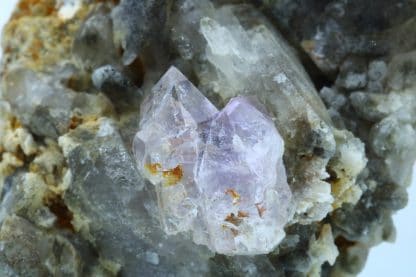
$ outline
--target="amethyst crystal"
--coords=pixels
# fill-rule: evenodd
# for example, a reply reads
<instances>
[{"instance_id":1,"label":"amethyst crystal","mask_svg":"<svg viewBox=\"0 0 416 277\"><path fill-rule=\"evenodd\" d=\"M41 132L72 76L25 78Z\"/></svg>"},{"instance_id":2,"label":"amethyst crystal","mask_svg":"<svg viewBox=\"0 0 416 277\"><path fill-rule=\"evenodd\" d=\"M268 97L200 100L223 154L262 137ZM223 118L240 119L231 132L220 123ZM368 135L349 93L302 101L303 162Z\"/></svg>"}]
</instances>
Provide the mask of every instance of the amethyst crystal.
<instances>
[{"instance_id":1,"label":"amethyst crystal","mask_svg":"<svg viewBox=\"0 0 416 277\"><path fill-rule=\"evenodd\" d=\"M234 97L220 112L173 66L155 86L147 101L143 101L140 128L134 140L134 149L139 171L156 186L161 217L165 231L169 234L191 230L195 243L206 245L213 251L225 254L259 254L271 252L284 236L283 228L291 217L291 193L287 183L285 170L282 159L284 147L282 139L272 121L258 102L248 97Z\"/></svg>"}]
</instances>

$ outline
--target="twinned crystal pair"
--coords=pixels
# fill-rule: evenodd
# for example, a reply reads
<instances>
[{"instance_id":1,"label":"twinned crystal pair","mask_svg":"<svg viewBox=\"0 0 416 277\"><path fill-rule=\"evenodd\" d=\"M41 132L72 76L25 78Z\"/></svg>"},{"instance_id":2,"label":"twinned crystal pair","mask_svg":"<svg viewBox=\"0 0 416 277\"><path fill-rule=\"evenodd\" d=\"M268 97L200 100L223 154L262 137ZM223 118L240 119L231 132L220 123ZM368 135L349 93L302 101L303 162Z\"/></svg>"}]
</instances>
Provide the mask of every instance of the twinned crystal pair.
<instances>
[{"instance_id":1,"label":"twinned crystal pair","mask_svg":"<svg viewBox=\"0 0 416 277\"><path fill-rule=\"evenodd\" d=\"M135 136L133 149L139 170L156 188L162 224L167 234L190 231L196 243L205 245L215 252L229 255L244 254L260 254L270 252L284 237L283 229L291 216L291 194L287 181L282 158L284 149L283 141L273 122L259 102L249 97L234 97L220 112L176 67L171 67L154 87L141 108L140 130Z\"/></svg>"}]
</instances>

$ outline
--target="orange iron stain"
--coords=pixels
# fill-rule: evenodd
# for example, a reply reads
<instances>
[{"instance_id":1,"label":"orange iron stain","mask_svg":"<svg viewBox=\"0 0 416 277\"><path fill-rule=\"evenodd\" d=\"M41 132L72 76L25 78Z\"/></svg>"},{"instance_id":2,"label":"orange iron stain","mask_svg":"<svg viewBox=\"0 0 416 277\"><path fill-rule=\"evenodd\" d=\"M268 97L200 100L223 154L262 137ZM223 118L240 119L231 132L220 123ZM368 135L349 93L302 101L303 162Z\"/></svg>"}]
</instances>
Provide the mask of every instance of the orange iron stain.
<instances>
[{"instance_id":1,"label":"orange iron stain","mask_svg":"<svg viewBox=\"0 0 416 277\"><path fill-rule=\"evenodd\" d=\"M149 171L149 173L153 175L157 175L160 172L161 168L161 164L159 163L151 163L149 164L145 164L145 168Z\"/></svg>"},{"instance_id":2,"label":"orange iron stain","mask_svg":"<svg viewBox=\"0 0 416 277\"><path fill-rule=\"evenodd\" d=\"M183 170L181 166L179 165L174 168L169 170L163 171L162 172L162 176L164 177L165 181L165 186L171 186L176 184L182 179L183 175Z\"/></svg>"},{"instance_id":3,"label":"orange iron stain","mask_svg":"<svg viewBox=\"0 0 416 277\"><path fill-rule=\"evenodd\" d=\"M228 230L231 231L232 234L235 238L239 233L240 232L236 229L228 226L224 224L222 224L222 227L224 231Z\"/></svg>"},{"instance_id":4,"label":"orange iron stain","mask_svg":"<svg viewBox=\"0 0 416 277\"><path fill-rule=\"evenodd\" d=\"M240 194L238 193L233 189L228 189L224 192L229 195L230 195L233 200L233 205L235 205L239 203L241 198Z\"/></svg>"},{"instance_id":5,"label":"orange iron stain","mask_svg":"<svg viewBox=\"0 0 416 277\"><path fill-rule=\"evenodd\" d=\"M238 218L234 213L230 213L230 215L229 213L225 219L225 221L229 222L234 225L237 226L241 225L242 219Z\"/></svg>"},{"instance_id":6,"label":"orange iron stain","mask_svg":"<svg viewBox=\"0 0 416 277\"><path fill-rule=\"evenodd\" d=\"M164 170L162 170L162 167L160 163L149 163L151 164L146 164L145 167L149 172L150 174L154 175L158 175L162 176L165 182L164 183L165 186L171 186L176 184L182 179L183 175L183 170L181 166L179 165L172 169Z\"/></svg>"}]
</instances>

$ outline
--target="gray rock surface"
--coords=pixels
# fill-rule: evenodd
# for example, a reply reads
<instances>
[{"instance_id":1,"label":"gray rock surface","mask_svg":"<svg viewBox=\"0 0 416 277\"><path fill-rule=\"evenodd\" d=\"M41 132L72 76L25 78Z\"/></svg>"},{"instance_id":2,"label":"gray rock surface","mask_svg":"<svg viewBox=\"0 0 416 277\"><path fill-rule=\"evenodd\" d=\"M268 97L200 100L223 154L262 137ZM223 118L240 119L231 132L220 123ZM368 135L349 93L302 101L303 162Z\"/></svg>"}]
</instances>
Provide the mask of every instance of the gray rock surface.
<instances>
[{"instance_id":1,"label":"gray rock surface","mask_svg":"<svg viewBox=\"0 0 416 277\"><path fill-rule=\"evenodd\" d=\"M413 50L415 45L414 34L415 19L414 17L415 3L411 1L380 1L376 2L356 0L345 1L331 0L300 0L296 1L284 0L258 0L262 9L274 19L293 42L299 47L305 50L324 73L335 76L347 57L361 57L374 58L378 56L390 55Z\"/></svg>"},{"instance_id":2,"label":"gray rock surface","mask_svg":"<svg viewBox=\"0 0 416 277\"><path fill-rule=\"evenodd\" d=\"M216 0L212 2L191 0L171 1L80 1L74 7L72 1L21 1L3 32L0 95L0 276L356 276L363 267L372 247L385 240L393 240L395 232L391 215L406 205L412 166L416 156L416 52L414 3L410 1L262 1ZM188 232L172 235L165 234L159 219L155 187L141 176L132 157L133 138L139 127L140 104L170 65L176 65L219 110L232 96L255 95L271 115L285 145L283 158L288 183L294 198L294 217L285 226L285 237L275 249L266 255L223 256L195 243ZM65 5L72 5L74 12L63 14Z\"/></svg>"}]
</instances>

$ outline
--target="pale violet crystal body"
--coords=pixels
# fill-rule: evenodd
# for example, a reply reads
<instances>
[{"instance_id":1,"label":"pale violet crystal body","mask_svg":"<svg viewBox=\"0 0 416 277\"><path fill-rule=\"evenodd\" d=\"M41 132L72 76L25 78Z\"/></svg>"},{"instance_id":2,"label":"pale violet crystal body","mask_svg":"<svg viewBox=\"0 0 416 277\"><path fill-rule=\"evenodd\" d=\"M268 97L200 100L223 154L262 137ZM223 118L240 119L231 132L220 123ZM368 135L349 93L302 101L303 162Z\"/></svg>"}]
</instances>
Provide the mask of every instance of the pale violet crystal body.
<instances>
[{"instance_id":1,"label":"pale violet crystal body","mask_svg":"<svg viewBox=\"0 0 416 277\"><path fill-rule=\"evenodd\" d=\"M192 223L198 212L199 192L195 184L194 169L197 160L200 141L198 130L199 125L213 118L218 111L186 78L181 72L172 66L168 71L154 87L150 96L143 102L141 111L140 130L136 135L134 141L134 151L138 166L143 175L156 185L162 221L166 232L172 234L182 231L190 230Z\"/></svg>"},{"instance_id":2,"label":"pale violet crystal body","mask_svg":"<svg viewBox=\"0 0 416 277\"><path fill-rule=\"evenodd\" d=\"M151 93L143 103L139 130L134 141L134 152L140 172L155 185L163 228L169 235L190 230L196 243L206 245L214 252L230 255L248 255L268 253L284 238L284 227L291 217L291 193L286 180L286 174L282 159L284 148L283 141L270 117L256 100L248 97L235 97L220 111L175 68L171 67L168 71L154 87Z\"/></svg>"}]
</instances>

